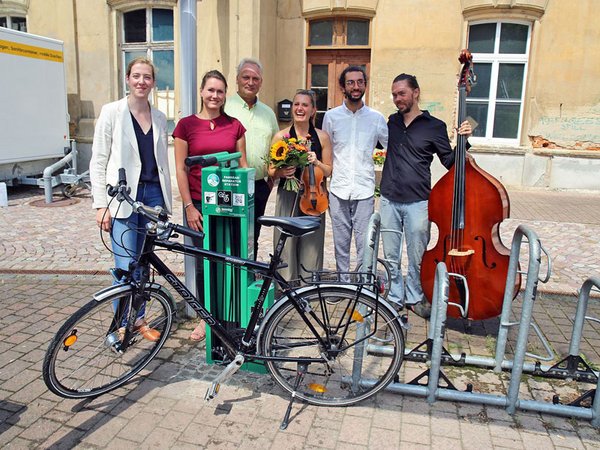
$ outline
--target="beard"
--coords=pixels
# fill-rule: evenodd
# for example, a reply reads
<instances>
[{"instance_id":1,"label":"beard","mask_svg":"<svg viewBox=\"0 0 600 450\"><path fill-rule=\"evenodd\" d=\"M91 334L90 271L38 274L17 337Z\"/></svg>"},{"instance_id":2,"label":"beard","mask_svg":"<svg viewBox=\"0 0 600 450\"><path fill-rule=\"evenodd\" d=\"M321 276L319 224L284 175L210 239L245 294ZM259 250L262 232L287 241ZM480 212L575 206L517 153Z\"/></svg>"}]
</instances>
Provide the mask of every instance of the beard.
<instances>
[{"instance_id":1,"label":"beard","mask_svg":"<svg viewBox=\"0 0 600 450\"><path fill-rule=\"evenodd\" d=\"M362 99L364 95L364 91L362 94L361 92L359 97L355 97L351 94L353 93L345 92L344 93L344 97L350 102L354 103L358 103L363 100Z\"/></svg>"},{"instance_id":2,"label":"beard","mask_svg":"<svg viewBox=\"0 0 600 450\"><path fill-rule=\"evenodd\" d=\"M412 108L414 104L414 102L409 102L411 103L400 104L402 105L396 105L398 109L398 110L401 114L405 114L411 111Z\"/></svg>"}]
</instances>

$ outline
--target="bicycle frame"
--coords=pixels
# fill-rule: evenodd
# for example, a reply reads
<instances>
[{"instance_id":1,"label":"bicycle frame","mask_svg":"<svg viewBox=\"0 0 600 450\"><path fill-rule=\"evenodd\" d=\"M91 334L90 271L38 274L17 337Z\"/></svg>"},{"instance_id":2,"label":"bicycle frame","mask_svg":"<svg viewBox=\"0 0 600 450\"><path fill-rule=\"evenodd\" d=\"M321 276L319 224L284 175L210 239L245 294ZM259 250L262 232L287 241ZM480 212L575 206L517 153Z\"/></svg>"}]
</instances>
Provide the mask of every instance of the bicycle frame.
<instances>
[{"instance_id":1,"label":"bicycle frame","mask_svg":"<svg viewBox=\"0 0 600 450\"><path fill-rule=\"evenodd\" d=\"M288 235L282 234L269 264L232 256L176 242L160 239L157 234L156 227L151 224L146 235L140 256L134 266L145 268L153 267L159 275L164 277L178 293L210 327L213 333L217 336L232 358L241 351L244 356L254 360L262 360L304 362L322 362L324 358L293 358L257 355L256 351L252 353L246 353L251 349L253 331L258 323L260 316L268 291L273 280L277 281L283 288L284 294L293 301L295 307L320 344L326 347L325 343L318 332L307 318L303 307L289 284L277 271L280 256ZM211 261L226 263L258 273L265 275L263 284L241 341L243 349L237 348L237 344L224 326L217 320L185 285L154 252L155 246L172 251L207 259ZM143 296L144 287L149 280L149 270L143 270L137 288L139 295Z\"/></svg>"}]
</instances>

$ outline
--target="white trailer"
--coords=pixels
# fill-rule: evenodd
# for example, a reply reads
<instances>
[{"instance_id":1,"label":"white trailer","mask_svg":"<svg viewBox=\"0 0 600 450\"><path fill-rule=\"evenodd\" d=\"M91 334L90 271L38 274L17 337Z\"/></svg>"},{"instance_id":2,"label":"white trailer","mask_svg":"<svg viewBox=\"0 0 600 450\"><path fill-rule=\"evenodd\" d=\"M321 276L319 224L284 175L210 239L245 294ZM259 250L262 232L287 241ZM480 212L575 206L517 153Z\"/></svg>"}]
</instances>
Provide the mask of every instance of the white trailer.
<instances>
[{"instance_id":1,"label":"white trailer","mask_svg":"<svg viewBox=\"0 0 600 450\"><path fill-rule=\"evenodd\" d=\"M70 153L69 122L67 103L67 92L63 42L57 40L0 27L0 181L7 181L8 184L16 183L37 184L46 189L47 202L53 186L61 182L59 177L54 177L52 173L67 164L74 156ZM43 178L29 178L43 174Z\"/></svg>"}]
</instances>

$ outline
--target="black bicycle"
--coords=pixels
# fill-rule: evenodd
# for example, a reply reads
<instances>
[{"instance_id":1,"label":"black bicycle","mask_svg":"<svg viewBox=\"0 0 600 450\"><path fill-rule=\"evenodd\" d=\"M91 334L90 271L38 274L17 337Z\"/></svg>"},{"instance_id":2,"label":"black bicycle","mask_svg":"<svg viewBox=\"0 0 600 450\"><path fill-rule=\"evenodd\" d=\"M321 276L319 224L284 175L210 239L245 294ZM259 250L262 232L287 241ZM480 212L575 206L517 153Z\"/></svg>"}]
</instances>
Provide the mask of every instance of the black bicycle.
<instances>
[{"instance_id":1,"label":"black bicycle","mask_svg":"<svg viewBox=\"0 0 600 450\"><path fill-rule=\"evenodd\" d=\"M278 272L281 253L287 237L307 234L319 228L320 217L260 217L262 226L278 226L282 233L269 263L257 262L183 244L175 240L178 234L201 239L202 233L169 221L167 215L160 207L150 208L131 199L122 169L118 187L108 189L110 194L132 205L134 211L149 219L141 255L128 271L118 271L117 278L125 276L125 283L108 287L94 294L93 299L70 317L59 330L49 345L43 364L43 380L53 393L66 398L89 398L108 392L124 384L145 368L157 354L169 336L176 309L171 293L154 281L154 272L163 277L208 325L222 344L225 369L213 382L206 395L208 400L217 394L220 384L236 372L245 361L263 362L276 382L295 397L316 405L341 406L353 404L369 397L386 387L398 373L404 356L404 336L399 316L389 304L380 299L377 277L367 272L349 283L332 280L331 272L314 272L304 287L292 287ZM231 330L213 316L176 275L166 266L155 252L157 247L235 266L261 275L264 281L246 329ZM145 340L135 325L141 309L148 326L158 331L161 336L155 341ZM263 314L263 305L272 281L279 283L282 296ZM136 282L129 273L141 268L141 278Z\"/></svg>"}]
</instances>

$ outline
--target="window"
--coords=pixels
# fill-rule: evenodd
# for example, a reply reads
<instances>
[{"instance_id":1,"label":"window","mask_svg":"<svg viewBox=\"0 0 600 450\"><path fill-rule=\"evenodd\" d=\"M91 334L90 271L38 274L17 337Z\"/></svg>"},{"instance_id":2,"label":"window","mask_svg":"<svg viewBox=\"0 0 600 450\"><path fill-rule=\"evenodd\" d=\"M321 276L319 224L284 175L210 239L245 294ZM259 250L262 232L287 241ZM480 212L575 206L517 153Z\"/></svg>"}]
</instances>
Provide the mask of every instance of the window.
<instances>
[{"instance_id":1,"label":"window","mask_svg":"<svg viewBox=\"0 0 600 450\"><path fill-rule=\"evenodd\" d=\"M346 47L347 46L369 46L369 31L370 21L363 19L351 19L340 17L340 18L321 20L314 20L309 23L309 47L320 46Z\"/></svg>"},{"instance_id":2,"label":"window","mask_svg":"<svg viewBox=\"0 0 600 450\"><path fill-rule=\"evenodd\" d=\"M343 95L338 84L338 79L343 69L349 65L356 65L364 67L369 76L370 62L369 36L370 28L370 21L365 19L339 17L335 18L317 19L308 23L307 74L307 87L315 91L317 100L317 114L316 121L317 127L321 126L324 115L327 110L341 104L343 100Z\"/></svg>"},{"instance_id":3,"label":"window","mask_svg":"<svg viewBox=\"0 0 600 450\"><path fill-rule=\"evenodd\" d=\"M510 140L517 143L519 139L522 114L525 83L529 53L530 25L521 23L496 22L471 24L469 28L468 48L473 55L473 68L478 80L467 98L467 113L479 123L472 137L484 139L489 142Z\"/></svg>"},{"instance_id":4,"label":"window","mask_svg":"<svg viewBox=\"0 0 600 450\"><path fill-rule=\"evenodd\" d=\"M173 11L169 9L151 8L144 8L123 13L122 51L123 75L123 92L127 94L127 85L125 81L125 71L129 62L137 57L146 57L152 60L157 70L156 77L156 88L151 100L156 108L165 113L169 122L169 132L174 128L175 113L174 92L174 46Z\"/></svg>"},{"instance_id":5,"label":"window","mask_svg":"<svg viewBox=\"0 0 600 450\"><path fill-rule=\"evenodd\" d=\"M8 28L19 31L27 32L26 20L24 17L8 16L0 16L0 27Z\"/></svg>"}]
</instances>

